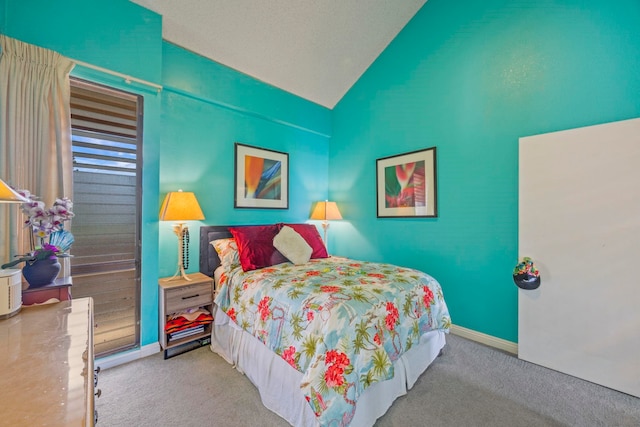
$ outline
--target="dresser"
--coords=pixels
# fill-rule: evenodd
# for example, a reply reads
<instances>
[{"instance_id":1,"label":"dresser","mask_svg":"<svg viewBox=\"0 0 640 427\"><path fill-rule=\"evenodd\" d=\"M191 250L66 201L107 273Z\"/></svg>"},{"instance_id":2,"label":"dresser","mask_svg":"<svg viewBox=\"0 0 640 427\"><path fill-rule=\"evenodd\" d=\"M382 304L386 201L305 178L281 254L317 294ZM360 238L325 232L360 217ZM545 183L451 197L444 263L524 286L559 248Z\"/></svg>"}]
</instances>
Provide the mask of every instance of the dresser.
<instances>
[{"instance_id":1,"label":"dresser","mask_svg":"<svg viewBox=\"0 0 640 427\"><path fill-rule=\"evenodd\" d=\"M23 307L18 314L8 319L0 320L0 401L3 407L0 420L0 425L17 426L46 425L51 427L64 426L93 426L95 422L94 397L94 382L97 378L94 373L93 332L93 300L88 297L44 305Z\"/></svg>"}]
</instances>

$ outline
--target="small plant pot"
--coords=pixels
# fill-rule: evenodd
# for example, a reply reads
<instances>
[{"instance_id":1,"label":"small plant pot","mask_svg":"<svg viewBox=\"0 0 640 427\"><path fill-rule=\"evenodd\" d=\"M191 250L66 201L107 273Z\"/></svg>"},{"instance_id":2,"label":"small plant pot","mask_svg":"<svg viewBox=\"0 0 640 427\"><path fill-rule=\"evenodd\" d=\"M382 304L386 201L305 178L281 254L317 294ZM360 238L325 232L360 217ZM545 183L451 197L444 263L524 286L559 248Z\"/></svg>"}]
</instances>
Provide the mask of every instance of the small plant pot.
<instances>
[{"instance_id":1,"label":"small plant pot","mask_svg":"<svg viewBox=\"0 0 640 427\"><path fill-rule=\"evenodd\" d=\"M541 280L539 276L535 276L526 274L516 274L512 276L514 282L519 288L527 290L532 290L537 288L540 286Z\"/></svg>"}]
</instances>

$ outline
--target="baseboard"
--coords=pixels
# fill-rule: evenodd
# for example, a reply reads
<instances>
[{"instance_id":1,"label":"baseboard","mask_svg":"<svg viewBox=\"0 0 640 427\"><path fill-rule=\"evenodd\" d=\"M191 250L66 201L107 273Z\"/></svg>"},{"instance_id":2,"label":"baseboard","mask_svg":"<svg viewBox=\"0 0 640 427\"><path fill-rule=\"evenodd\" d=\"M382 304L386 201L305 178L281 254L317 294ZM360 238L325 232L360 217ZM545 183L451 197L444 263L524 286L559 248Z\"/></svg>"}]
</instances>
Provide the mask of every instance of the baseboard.
<instances>
[{"instance_id":1,"label":"baseboard","mask_svg":"<svg viewBox=\"0 0 640 427\"><path fill-rule=\"evenodd\" d=\"M140 359L157 353L162 351L158 342L138 348L140 349L131 350L102 358L96 360L94 364L97 368L99 366L101 370L104 369L108 369L125 363Z\"/></svg>"},{"instance_id":2,"label":"baseboard","mask_svg":"<svg viewBox=\"0 0 640 427\"><path fill-rule=\"evenodd\" d=\"M456 325L451 325L450 332L455 335L492 347L517 355L518 353L518 344L513 342L502 339Z\"/></svg>"}]
</instances>

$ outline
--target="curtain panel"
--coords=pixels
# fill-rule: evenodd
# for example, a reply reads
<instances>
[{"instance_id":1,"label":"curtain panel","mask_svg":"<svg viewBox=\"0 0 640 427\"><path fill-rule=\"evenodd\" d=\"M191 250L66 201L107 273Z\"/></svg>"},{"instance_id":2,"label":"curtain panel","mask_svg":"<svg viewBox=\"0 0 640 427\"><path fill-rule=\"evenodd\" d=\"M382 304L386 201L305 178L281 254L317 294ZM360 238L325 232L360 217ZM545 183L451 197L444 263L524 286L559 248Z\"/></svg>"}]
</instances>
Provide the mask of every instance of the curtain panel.
<instances>
[{"instance_id":1,"label":"curtain panel","mask_svg":"<svg viewBox=\"0 0 640 427\"><path fill-rule=\"evenodd\" d=\"M15 188L28 190L39 197L49 208L57 198L73 196L73 181L70 116L70 92L69 75L74 65L73 61L51 50L28 44L0 34L0 178ZM17 205L0 204L0 263L8 262L13 256L30 252L29 238L31 231L23 227L24 218Z\"/></svg>"}]
</instances>

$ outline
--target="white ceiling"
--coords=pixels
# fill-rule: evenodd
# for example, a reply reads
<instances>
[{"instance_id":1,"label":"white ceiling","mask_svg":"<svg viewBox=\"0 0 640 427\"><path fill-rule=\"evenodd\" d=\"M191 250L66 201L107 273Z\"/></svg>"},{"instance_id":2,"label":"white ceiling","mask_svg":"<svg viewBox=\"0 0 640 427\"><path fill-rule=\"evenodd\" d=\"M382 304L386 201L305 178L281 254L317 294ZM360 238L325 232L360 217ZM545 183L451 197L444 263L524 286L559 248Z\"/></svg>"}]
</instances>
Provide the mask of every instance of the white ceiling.
<instances>
[{"instance_id":1,"label":"white ceiling","mask_svg":"<svg viewBox=\"0 0 640 427\"><path fill-rule=\"evenodd\" d=\"M163 16L163 39L284 90L329 108L335 105L427 0L169 0L130 0Z\"/></svg>"}]
</instances>

